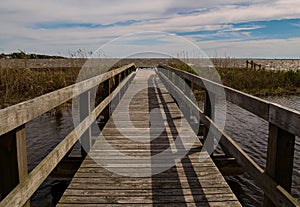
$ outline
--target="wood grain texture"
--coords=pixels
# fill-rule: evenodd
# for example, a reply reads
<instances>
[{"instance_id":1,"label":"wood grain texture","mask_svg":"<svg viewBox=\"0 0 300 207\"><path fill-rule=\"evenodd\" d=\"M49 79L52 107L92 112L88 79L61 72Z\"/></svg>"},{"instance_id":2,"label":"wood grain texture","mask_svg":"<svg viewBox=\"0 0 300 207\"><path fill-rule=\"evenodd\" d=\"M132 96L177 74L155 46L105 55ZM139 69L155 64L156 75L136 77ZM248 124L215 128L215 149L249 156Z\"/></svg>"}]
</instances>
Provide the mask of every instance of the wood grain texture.
<instances>
[{"instance_id":1,"label":"wood grain texture","mask_svg":"<svg viewBox=\"0 0 300 207\"><path fill-rule=\"evenodd\" d=\"M207 153L202 151L202 145L184 117L153 70L140 70L134 79L97 140L60 200L58 206L143 206L241 206L233 193ZM182 157L176 159L176 153L187 153ZM161 153L166 153L158 159L154 158ZM149 176L144 172L150 172Z\"/></svg>"},{"instance_id":2,"label":"wood grain texture","mask_svg":"<svg viewBox=\"0 0 300 207\"><path fill-rule=\"evenodd\" d=\"M25 125L22 125L16 129L16 142L17 154L18 170L19 178L19 182L23 182L28 174L28 164L27 159L26 140L26 132ZM30 207L30 200L28 200L23 207Z\"/></svg>"}]
</instances>

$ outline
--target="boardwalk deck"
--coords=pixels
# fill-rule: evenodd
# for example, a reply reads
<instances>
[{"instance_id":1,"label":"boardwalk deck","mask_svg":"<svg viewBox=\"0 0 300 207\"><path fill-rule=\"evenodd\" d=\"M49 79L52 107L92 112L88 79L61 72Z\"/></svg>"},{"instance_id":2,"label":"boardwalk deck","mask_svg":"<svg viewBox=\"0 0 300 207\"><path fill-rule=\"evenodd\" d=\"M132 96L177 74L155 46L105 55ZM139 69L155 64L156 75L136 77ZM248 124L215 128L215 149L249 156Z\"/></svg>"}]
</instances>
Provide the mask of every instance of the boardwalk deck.
<instances>
[{"instance_id":1,"label":"boardwalk deck","mask_svg":"<svg viewBox=\"0 0 300 207\"><path fill-rule=\"evenodd\" d=\"M138 70L134 79L97 140L60 200L58 206L158 206L241 206L237 199L216 167L205 151L201 151L202 146L174 101L160 81L154 70Z\"/></svg>"}]
</instances>

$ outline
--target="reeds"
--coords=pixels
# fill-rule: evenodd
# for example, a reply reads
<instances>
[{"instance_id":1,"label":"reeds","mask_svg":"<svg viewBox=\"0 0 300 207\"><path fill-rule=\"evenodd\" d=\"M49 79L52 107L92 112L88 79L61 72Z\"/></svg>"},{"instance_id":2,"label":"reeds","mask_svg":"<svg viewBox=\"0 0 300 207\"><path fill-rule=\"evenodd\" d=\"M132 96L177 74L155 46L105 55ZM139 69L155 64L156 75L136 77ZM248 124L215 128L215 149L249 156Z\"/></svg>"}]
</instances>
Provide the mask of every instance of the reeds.
<instances>
[{"instance_id":1,"label":"reeds","mask_svg":"<svg viewBox=\"0 0 300 207\"><path fill-rule=\"evenodd\" d=\"M37 69L33 69L18 67L0 67L0 109L44 94L67 86L75 83L80 68L65 67L50 69L43 68ZM300 94L300 71L279 71L252 69L217 67L218 72L224 85L258 96L277 95L289 95ZM194 73L192 68L182 62L175 59L169 59L168 64L172 66L189 72ZM198 87L194 90L200 90Z\"/></svg>"},{"instance_id":2,"label":"reeds","mask_svg":"<svg viewBox=\"0 0 300 207\"><path fill-rule=\"evenodd\" d=\"M300 70L278 70L256 69L236 68L220 67L216 67L216 71L217 71L223 84L238 90L257 96L283 95L293 95L300 94ZM178 68L193 73L193 69L187 65L183 63L175 62L177 63L171 63L170 66ZM211 68L206 69L211 71Z\"/></svg>"},{"instance_id":3,"label":"reeds","mask_svg":"<svg viewBox=\"0 0 300 207\"><path fill-rule=\"evenodd\" d=\"M278 71L262 69L261 70L255 69L245 69L223 68L217 68L222 80L223 84L230 87L252 94L257 96L280 95L287 95L300 94L300 71L291 71L293 70L286 71L278 70Z\"/></svg>"},{"instance_id":4,"label":"reeds","mask_svg":"<svg viewBox=\"0 0 300 207\"><path fill-rule=\"evenodd\" d=\"M65 69L40 69L18 68L0 68L0 107L2 108L39 96L44 94L67 86L75 83L79 69L75 68Z\"/></svg>"}]
</instances>

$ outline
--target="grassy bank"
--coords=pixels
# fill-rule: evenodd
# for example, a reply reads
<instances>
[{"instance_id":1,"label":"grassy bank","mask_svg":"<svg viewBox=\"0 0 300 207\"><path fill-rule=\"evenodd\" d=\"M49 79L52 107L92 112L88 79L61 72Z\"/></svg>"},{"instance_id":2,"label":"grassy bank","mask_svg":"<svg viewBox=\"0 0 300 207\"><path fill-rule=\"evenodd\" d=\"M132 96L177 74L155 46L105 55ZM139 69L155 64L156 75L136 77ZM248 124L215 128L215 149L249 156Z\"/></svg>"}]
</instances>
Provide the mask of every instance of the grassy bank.
<instances>
[{"instance_id":1,"label":"grassy bank","mask_svg":"<svg viewBox=\"0 0 300 207\"><path fill-rule=\"evenodd\" d=\"M282 95L291 95L300 94L300 71L280 71L266 70L244 69L217 68L217 70L220 75L222 81L224 85L246 92L256 96Z\"/></svg>"},{"instance_id":2,"label":"grassy bank","mask_svg":"<svg viewBox=\"0 0 300 207\"><path fill-rule=\"evenodd\" d=\"M223 84L238 90L257 96L287 95L296 95L300 94L300 71L288 71L278 70L278 71L262 69L261 70L257 69L233 68L222 68L220 67L216 69L220 77ZM180 64L170 64L171 66L190 72L194 70L192 68L184 64Z\"/></svg>"},{"instance_id":3,"label":"grassy bank","mask_svg":"<svg viewBox=\"0 0 300 207\"><path fill-rule=\"evenodd\" d=\"M0 107L3 108L23 101L28 100L33 98L44 94L67 86L73 84L76 80L79 69L69 68L71 69L54 69L56 70L46 69L36 70L25 68L0 68Z\"/></svg>"},{"instance_id":4,"label":"grassy bank","mask_svg":"<svg viewBox=\"0 0 300 207\"><path fill-rule=\"evenodd\" d=\"M23 68L0 68L0 109L44 94L67 86L75 83L80 68L33 69ZM244 69L220 68L216 68L224 85L252 94L257 96L278 95L291 95L300 94L300 71L276 71L266 70ZM193 72L192 68L191 68L185 64L180 64L180 62L172 60L169 65L182 69L189 72Z\"/></svg>"}]
</instances>

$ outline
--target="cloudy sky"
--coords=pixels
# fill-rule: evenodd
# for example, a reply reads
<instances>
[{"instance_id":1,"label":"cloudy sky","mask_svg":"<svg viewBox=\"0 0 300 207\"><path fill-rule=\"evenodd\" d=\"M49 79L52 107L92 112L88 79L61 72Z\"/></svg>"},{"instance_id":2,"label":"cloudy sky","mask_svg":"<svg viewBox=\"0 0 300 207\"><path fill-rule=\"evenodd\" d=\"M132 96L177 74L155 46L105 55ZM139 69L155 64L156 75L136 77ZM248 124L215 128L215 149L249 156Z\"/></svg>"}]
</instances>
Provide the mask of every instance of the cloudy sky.
<instances>
[{"instance_id":1,"label":"cloudy sky","mask_svg":"<svg viewBox=\"0 0 300 207\"><path fill-rule=\"evenodd\" d=\"M86 51L94 51L109 41L124 35L152 31L174 34L183 38L195 44L209 56L253 57L282 58L300 58L300 0L254 0L250 1L230 0L225 1L213 0L188 0L184 1L174 0L153 0L149 1L135 0L112 0L108 1L92 0L85 1L81 0L1 0L0 9L0 53L7 53L22 50L29 53L55 54L68 55L79 49ZM169 41L164 37L147 35L139 35L134 38L128 38L121 44L127 44L127 48L144 48L144 50L158 50L170 46L172 42L172 46L176 45L176 41ZM119 43L114 46L116 51L121 49L116 47Z\"/></svg>"}]
</instances>

